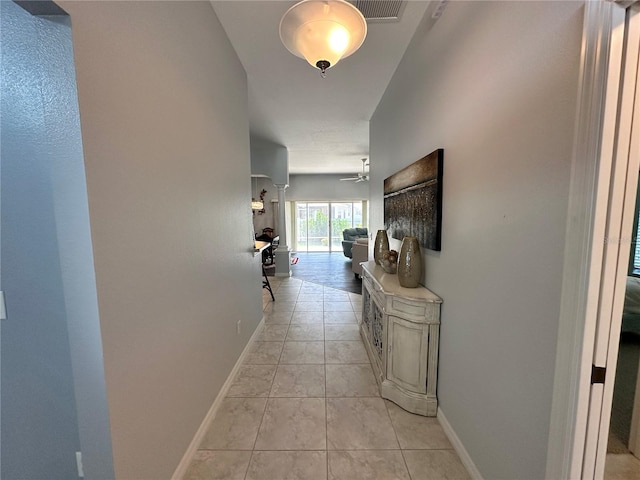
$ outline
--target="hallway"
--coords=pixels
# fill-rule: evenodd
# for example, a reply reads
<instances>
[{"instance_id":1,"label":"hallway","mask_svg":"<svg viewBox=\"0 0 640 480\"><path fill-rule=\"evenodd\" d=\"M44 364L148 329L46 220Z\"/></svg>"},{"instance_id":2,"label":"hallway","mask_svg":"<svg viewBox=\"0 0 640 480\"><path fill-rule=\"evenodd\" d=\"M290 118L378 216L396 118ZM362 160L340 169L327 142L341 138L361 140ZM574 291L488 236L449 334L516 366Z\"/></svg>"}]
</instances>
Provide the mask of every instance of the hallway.
<instances>
[{"instance_id":1,"label":"hallway","mask_svg":"<svg viewBox=\"0 0 640 480\"><path fill-rule=\"evenodd\" d=\"M380 397L374 376L358 331L362 296L295 278L273 278L272 283L276 299L273 303L265 289L263 295L265 324L229 389L186 475L185 480L225 479L254 480L333 480L378 479L382 480L465 479L470 478L436 418L413 415Z\"/></svg>"}]
</instances>

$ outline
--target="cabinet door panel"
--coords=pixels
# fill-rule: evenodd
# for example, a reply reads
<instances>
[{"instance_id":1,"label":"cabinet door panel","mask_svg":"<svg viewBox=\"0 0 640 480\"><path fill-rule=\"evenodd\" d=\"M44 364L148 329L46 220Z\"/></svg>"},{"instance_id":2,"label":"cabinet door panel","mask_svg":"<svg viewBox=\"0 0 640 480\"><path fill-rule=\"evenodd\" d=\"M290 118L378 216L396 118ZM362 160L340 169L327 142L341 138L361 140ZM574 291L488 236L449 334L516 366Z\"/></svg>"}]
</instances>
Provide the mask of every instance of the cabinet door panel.
<instances>
[{"instance_id":1,"label":"cabinet door panel","mask_svg":"<svg viewBox=\"0 0 640 480\"><path fill-rule=\"evenodd\" d=\"M406 314L424 318L426 314L426 307L424 303L414 302L395 297L391 301L391 308L397 312L401 314Z\"/></svg>"},{"instance_id":2,"label":"cabinet door panel","mask_svg":"<svg viewBox=\"0 0 640 480\"><path fill-rule=\"evenodd\" d=\"M390 315L388 319L388 342L389 346L387 368L387 377L398 385L418 393L426 393L426 376L428 340L428 329L422 324L418 324Z\"/></svg>"}]
</instances>

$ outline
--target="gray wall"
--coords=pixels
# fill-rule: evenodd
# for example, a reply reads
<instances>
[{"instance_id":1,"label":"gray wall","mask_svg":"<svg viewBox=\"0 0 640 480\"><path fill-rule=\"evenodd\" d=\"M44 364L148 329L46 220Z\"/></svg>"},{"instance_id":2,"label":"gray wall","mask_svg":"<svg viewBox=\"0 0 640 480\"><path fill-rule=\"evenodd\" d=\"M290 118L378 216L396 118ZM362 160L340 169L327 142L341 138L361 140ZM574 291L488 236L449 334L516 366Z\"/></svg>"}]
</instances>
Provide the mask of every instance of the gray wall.
<instances>
[{"instance_id":1,"label":"gray wall","mask_svg":"<svg viewBox=\"0 0 640 480\"><path fill-rule=\"evenodd\" d=\"M310 175L299 174L295 175L290 175L289 187L286 191L286 199L291 201L300 200L330 201L337 200L368 200L369 196L369 182L361 182L357 183L350 181L341 181L338 179L355 176L351 174L329 175L320 174Z\"/></svg>"},{"instance_id":2,"label":"gray wall","mask_svg":"<svg viewBox=\"0 0 640 480\"><path fill-rule=\"evenodd\" d=\"M274 143L251 135L250 143L251 157L251 173L255 175L264 175L272 179L275 184L286 185L289 183L289 174L288 151L286 147Z\"/></svg>"},{"instance_id":3,"label":"gray wall","mask_svg":"<svg viewBox=\"0 0 640 480\"><path fill-rule=\"evenodd\" d=\"M558 321L570 166L578 84L582 14L581 2L449 2L443 15L429 31L430 18L427 14L371 121L371 230L383 227L382 179L436 149L444 148L444 183L442 252L423 251L426 286L443 298L438 392L441 408L485 479L538 479L544 477L549 425Z\"/></svg>"},{"instance_id":4,"label":"gray wall","mask_svg":"<svg viewBox=\"0 0 640 480\"><path fill-rule=\"evenodd\" d=\"M86 190L72 52L71 31L66 17L36 18L11 2L2 2L1 164L2 168L2 289L6 291L9 316L1 325L2 345L2 426L2 478L77 478L75 452L82 449L86 478L112 478L113 474L100 335Z\"/></svg>"},{"instance_id":5,"label":"gray wall","mask_svg":"<svg viewBox=\"0 0 640 480\"><path fill-rule=\"evenodd\" d=\"M246 75L209 2L59 2L71 16L88 193L115 469L116 478L170 478L220 389L261 318L260 262L253 257L251 237L249 132ZM242 334L236 335L236 321L242 320Z\"/></svg>"}]
</instances>

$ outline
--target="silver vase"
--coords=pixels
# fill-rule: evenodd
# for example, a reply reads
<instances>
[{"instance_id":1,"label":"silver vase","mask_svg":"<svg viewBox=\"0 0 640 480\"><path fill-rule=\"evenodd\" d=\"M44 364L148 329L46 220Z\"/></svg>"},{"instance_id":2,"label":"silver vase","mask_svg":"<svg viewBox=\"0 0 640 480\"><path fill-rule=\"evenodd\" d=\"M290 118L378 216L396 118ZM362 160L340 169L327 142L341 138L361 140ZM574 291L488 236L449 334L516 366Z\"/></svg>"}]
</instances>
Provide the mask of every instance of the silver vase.
<instances>
[{"instance_id":1,"label":"silver vase","mask_svg":"<svg viewBox=\"0 0 640 480\"><path fill-rule=\"evenodd\" d=\"M408 236L403 238L398 259L397 273L400 286L408 288L417 288L422 275L422 260L420 246L416 237Z\"/></svg>"},{"instance_id":2,"label":"silver vase","mask_svg":"<svg viewBox=\"0 0 640 480\"><path fill-rule=\"evenodd\" d=\"M374 260L377 265L380 265L379 261L382 259L382 255L384 252L389 250L389 243L387 234L385 230L378 230L376 236L374 246Z\"/></svg>"}]
</instances>

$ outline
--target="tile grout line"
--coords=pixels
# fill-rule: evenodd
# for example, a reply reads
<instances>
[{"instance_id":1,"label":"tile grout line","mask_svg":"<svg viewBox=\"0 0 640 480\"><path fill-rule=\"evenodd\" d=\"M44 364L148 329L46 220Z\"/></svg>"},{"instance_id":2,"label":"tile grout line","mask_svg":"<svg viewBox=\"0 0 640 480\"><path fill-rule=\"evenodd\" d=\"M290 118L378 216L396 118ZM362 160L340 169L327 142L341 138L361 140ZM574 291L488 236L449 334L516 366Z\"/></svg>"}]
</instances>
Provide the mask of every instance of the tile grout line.
<instances>
[{"instance_id":1,"label":"tile grout line","mask_svg":"<svg viewBox=\"0 0 640 480\"><path fill-rule=\"evenodd\" d=\"M268 403L269 397L267 397L265 402L265 406L263 412L256 434L251 451L251 454L247 468L245 472L245 480L246 480L251 463L254 457L255 447L260 431L260 429L264 420L264 416L266 415L266 411ZM274 377L275 379L275 374Z\"/></svg>"},{"instance_id":2,"label":"tile grout line","mask_svg":"<svg viewBox=\"0 0 640 480\"><path fill-rule=\"evenodd\" d=\"M391 425L398 444L399 449L408 475L411 480L412 480L412 476L410 471L401 445L398 436L397 432L389 411L388 405L384 398L383 399L384 405Z\"/></svg>"},{"instance_id":3,"label":"tile grout line","mask_svg":"<svg viewBox=\"0 0 640 480\"><path fill-rule=\"evenodd\" d=\"M251 454L249 460L249 461L247 464L247 465L243 479L246 480L249 470L249 468L253 459L254 453L253 449L251 452Z\"/></svg>"},{"instance_id":4,"label":"tile grout line","mask_svg":"<svg viewBox=\"0 0 640 480\"><path fill-rule=\"evenodd\" d=\"M324 318L324 302L322 315L323 321L322 323L323 327L323 355L324 361L325 383L325 450L326 472L326 476L327 480L328 480L329 476L329 453L328 430L328 407L327 384L327 374L326 351L326 332ZM323 303L324 301L324 291L323 293Z\"/></svg>"},{"instance_id":5,"label":"tile grout line","mask_svg":"<svg viewBox=\"0 0 640 480\"><path fill-rule=\"evenodd\" d=\"M258 429L254 440L250 458L245 475L245 480L248 474L249 468L254 457L257 441L266 413L269 402L269 396L273 387L279 364L280 358L278 360L278 365L276 365L276 370L272 379L270 388L266 398L265 405ZM287 326L287 330L285 333L285 339L288 332L289 327L289 323ZM280 284L276 290L276 292L278 291ZM283 341L283 351L284 349L284 339ZM280 357L282 354L281 350Z\"/></svg>"},{"instance_id":6,"label":"tile grout line","mask_svg":"<svg viewBox=\"0 0 640 480\"><path fill-rule=\"evenodd\" d=\"M268 403L269 399L268 395L265 402L265 405L261 419L257 429L256 436L254 440L250 458L249 462L246 469L244 479L246 480L248 474L249 468L254 457L256 443L265 417ZM276 371L272 380L269 395L271 392L275 378L275 374L277 374L277 370L278 366L276 364ZM276 288L276 293L281 285L280 284ZM280 356L282 355L282 351L281 349ZM278 364L279 364L280 357L278 359ZM283 349L284 347L284 339L283 341ZM273 304L273 301L270 302ZM288 333L288 326L287 331ZM285 337L286 339L286 332Z\"/></svg>"},{"instance_id":7,"label":"tile grout line","mask_svg":"<svg viewBox=\"0 0 640 480\"><path fill-rule=\"evenodd\" d=\"M413 480L413 478L409 469L404 453L404 452L401 448L400 452L408 475L410 480Z\"/></svg>"}]
</instances>

